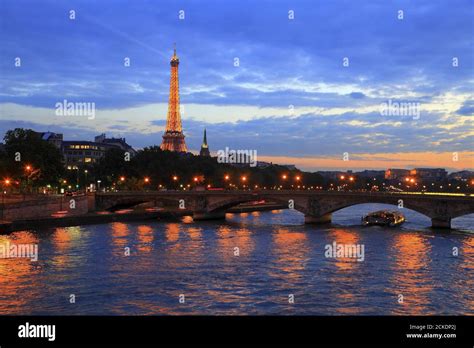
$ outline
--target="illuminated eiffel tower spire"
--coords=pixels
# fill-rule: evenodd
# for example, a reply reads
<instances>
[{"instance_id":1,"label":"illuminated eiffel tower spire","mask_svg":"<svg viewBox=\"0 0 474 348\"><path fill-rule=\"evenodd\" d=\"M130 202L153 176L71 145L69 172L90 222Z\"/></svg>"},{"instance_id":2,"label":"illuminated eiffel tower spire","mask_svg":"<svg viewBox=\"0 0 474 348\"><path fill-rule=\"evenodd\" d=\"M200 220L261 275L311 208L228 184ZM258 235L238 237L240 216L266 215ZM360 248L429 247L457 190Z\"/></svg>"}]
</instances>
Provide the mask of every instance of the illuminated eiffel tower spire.
<instances>
[{"instance_id":1,"label":"illuminated eiffel tower spire","mask_svg":"<svg viewBox=\"0 0 474 348\"><path fill-rule=\"evenodd\" d=\"M179 63L179 59L176 53L176 46L175 46L173 55L170 62L171 66L170 89L168 109L166 129L164 134L162 143L160 147L162 150L166 150L180 152L187 152L187 148L184 139L185 137L182 131L182 126L180 112L179 89L178 69Z\"/></svg>"}]
</instances>

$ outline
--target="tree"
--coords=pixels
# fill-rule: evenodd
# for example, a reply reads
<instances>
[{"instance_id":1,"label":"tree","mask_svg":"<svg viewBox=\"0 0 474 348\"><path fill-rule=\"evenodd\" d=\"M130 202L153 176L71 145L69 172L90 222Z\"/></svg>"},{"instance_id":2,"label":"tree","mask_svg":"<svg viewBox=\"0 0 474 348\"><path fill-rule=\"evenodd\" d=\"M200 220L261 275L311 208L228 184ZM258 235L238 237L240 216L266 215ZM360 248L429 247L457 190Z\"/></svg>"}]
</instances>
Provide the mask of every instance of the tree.
<instances>
[{"instance_id":1,"label":"tree","mask_svg":"<svg viewBox=\"0 0 474 348\"><path fill-rule=\"evenodd\" d=\"M41 139L40 134L30 129L16 128L17 129L7 131L4 137L5 145L5 150L1 155L1 161L5 166L3 175L10 177L21 182L22 187L32 188L57 183L64 172L63 159L62 153L57 147L50 143Z\"/></svg>"}]
</instances>

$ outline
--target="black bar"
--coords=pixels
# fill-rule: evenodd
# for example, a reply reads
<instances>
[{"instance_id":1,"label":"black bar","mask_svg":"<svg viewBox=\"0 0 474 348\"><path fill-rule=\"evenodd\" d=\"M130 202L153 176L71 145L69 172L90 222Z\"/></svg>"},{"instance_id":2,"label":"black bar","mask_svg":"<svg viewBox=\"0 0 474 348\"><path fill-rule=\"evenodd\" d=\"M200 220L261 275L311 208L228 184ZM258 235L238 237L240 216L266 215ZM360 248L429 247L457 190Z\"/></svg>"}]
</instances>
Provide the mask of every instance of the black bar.
<instances>
[{"instance_id":1,"label":"black bar","mask_svg":"<svg viewBox=\"0 0 474 348\"><path fill-rule=\"evenodd\" d=\"M472 346L474 339L474 321L472 316L416 316L411 317L399 316L347 316L343 317L337 316L257 316L84 316L1 316L0 321L0 347L33 345L96 344L128 344L133 346L147 344L246 344L250 343L259 344L279 343L288 345L321 343L329 345L348 344L376 344L430 346ZM51 342L46 338L18 338L19 326L28 323L32 325L55 325L55 340ZM408 338L406 334L436 334L455 334L456 338ZM419 329L410 329L410 325L416 325Z\"/></svg>"}]
</instances>

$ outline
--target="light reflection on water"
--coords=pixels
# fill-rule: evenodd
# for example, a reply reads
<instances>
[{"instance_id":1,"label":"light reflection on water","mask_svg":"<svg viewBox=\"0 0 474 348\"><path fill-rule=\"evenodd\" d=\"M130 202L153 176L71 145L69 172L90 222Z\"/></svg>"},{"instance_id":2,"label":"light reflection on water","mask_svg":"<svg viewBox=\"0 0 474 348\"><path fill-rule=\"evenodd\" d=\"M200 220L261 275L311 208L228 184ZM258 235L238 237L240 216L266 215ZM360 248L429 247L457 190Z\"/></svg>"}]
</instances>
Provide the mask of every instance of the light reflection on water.
<instances>
[{"instance_id":1,"label":"light reflection on water","mask_svg":"<svg viewBox=\"0 0 474 348\"><path fill-rule=\"evenodd\" d=\"M189 217L180 222L163 222L149 221L48 229L31 232L18 232L8 236L0 236L0 243L39 243L39 260L33 263L28 259L0 259L0 314L320 314L324 315L373 314L474 314L474 233L439 233L426 229L426 219L407 211L408 222L401 228L359 227L361 214L381 207L372 205L368 208L362 206L344 210L334 215L334 225L324 227L304 226L302 214L286 210L240 214L228 214L226 222L193 222ZM364 244L366 260L359 262L350 258L328 258L324 257L325 245L334 243L341 244ZM474 215L456 220L461 229L473 229ZM179 294L185 295L185 304L179 304ZM71 293L76 296L76 304L69 303ZM459 248L459 256L453 256L453 247ZM295 304L287 301L294 294ZM125 256L128 247L131 256Z\"/></svg>"}]
</instances>

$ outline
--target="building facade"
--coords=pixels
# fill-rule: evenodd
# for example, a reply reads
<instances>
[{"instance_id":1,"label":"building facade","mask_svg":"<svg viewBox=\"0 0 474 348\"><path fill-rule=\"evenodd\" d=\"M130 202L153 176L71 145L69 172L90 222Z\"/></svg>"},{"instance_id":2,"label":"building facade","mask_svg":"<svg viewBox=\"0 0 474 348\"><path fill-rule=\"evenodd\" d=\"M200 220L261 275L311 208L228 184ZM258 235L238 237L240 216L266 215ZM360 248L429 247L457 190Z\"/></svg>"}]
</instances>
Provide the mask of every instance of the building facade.
<instances>
[{"instance_id":1,"label":"building facade","mask_svg":"<svg viewBox=\"0 0 474 348\"><path fill-rule=\"evenodd\" d=\"M385 172L385 179L390 180L401 180L405 178L406 177L410 176L410 170L404 169L396 169L390 168L392 169L387 169Z\"/></svg>"},{"instance_id":2,"label":"building facade","mask_svg":"<svg viewBox=\"0 0 474 348\"><path fill-rule=\"evenodd\" d=\"M95 141L63 141L61 147L64 157L65 165L67 169L77 169L80 167L90 165L96 162L105 156L106 152L111 149L119 149L129 153L131 158L137 153L128 143L127 145L125 138L106 138L106 134L102 134L95 137Z\"/></svg>"},{"instance_id":3,"label":"building facade","mask_svg":"<svg viewBox=\"0 0 474 348\"><path fill-rule=\"evenodd\" d=\"M430 181L442 181L446 179L448 174L446 170L442 168L414 168L414 169L410 171L410 175L417 178L421 180Z\"/></svg>"},{"instance_id":4,"label":"building facade","mask_svg":"<svg viewBox=\"0 0 474 348\"><path fill-rule=\"evenodd\" d=\"M106 152L111 149L120 149L125 152L129 152L131 157L136 156L136 151L127 143L125 138L107 138L104 133L95 137L95 141L84 141L80 140L76 141L63 141L63 134L51 132L37 132L43 140L53 144L55 146L60 149L63 155L65 167L71 170L90 165L96 162L103 157L104 157Z\"/></svg>"}]
</instances>

